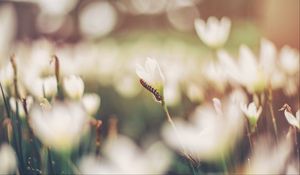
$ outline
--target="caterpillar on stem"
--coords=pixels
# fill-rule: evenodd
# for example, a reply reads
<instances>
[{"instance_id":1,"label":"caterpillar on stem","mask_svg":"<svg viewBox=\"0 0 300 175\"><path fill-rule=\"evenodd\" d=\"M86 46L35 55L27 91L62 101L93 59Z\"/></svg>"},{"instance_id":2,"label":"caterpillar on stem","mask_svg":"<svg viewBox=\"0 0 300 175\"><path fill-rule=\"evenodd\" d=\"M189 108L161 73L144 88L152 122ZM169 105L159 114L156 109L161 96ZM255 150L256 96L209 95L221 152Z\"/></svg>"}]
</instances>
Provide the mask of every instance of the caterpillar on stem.
<instances>
[{"instance_id":1,"label":"caterpillar on stem","mask_svg":"<svg viewBox=\"0 0 300 175\"><path fill-rule=\"evenodd\" d=\"M162 96L159 94L158 90L154 88L145 81L142 79L140 79L140 82L143 87L153 94L156 100L160 102L161 101L163 100Z\"/></svg>"}]
</instances>

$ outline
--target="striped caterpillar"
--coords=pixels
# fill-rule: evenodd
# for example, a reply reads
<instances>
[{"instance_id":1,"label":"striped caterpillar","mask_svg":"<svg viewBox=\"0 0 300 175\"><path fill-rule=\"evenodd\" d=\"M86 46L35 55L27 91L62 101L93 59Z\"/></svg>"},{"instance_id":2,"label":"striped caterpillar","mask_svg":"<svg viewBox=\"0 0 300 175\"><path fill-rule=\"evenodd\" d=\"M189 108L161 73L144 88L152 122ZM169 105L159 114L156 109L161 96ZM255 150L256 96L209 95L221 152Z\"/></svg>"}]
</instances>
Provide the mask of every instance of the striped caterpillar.
<instances>
[{"instance_id":1,"label":"striped caterpillar","mask_svg":"<svg viewBox=\"0 0 300 175\"><path fill-rule=\"evenodd\" d=\"M157 101L160 101L158 102L162 101L162 97L157 90L150 85L142 79L140 79L140 82L143 87L153 94Z\"/></svg>"}]
</instances>

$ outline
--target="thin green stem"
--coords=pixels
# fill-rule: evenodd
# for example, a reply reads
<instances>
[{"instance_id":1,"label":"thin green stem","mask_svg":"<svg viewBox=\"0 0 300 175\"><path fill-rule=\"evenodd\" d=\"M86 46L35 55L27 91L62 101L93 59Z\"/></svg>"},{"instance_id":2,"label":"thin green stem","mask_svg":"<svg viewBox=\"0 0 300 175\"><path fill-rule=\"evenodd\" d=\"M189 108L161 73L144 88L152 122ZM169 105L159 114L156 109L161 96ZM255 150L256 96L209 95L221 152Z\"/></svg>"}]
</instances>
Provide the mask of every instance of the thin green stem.
<instances>
[{"instance_id":1,"label":"thin green stem","mask_svg":"<svg viewBox=\"0 0 300 175\"><path fill-rule=\"evenodd\" d=\"M11 118L9 105L7 101L7 99L5 95L3 87L1 82L0 81L0 85L2 97L4 102L5 108L7 115L8 118Z\"/></svg>"},{"instance_id":2,"label":"thin green stem","mask_svg":"<svg viewBox=\"0 0 300 175\"><path fill-rule=\"evenodd\" d=\"M163 103L163 108L165 113L167 117L168 122L170 123L174 131L178 141L181 147L182 151L182 152L186 157L190 159L187 153L186 152L186 151L183 145L179 135L178 130L169 113L167 106L164 104Z\"/></svg>"},{"instance_id":3,"label":"thin green stem","mask_svg":"<svg viewBox=\"0 0 300 175\"><path fill-rule=\"evenodd\" d=\"M224 172L224 174L228 174L228 168L226 162L225 156L223 150L221 153L221 157L222 165Z\"/></svg>"},{"instance_id":4,"label":"thin green stem","mask_svg":"<svg viewBox=\"0 0 300 175\"><path fill-rule=\"evenodd\" d=\"M24 158L23 153L22 138L21 121L19 114L19 108L18 101L16 101L20 99L20 96L18 86L18 73L17 66L16 62L15 57L16 56L12 55L10 61L12 65L13 69L14 77L13 75L13 80L15 95L15 96L16 114L14 118L15 127L16 133L17 143L16 143L18 146L20 159L21 165L20 164L21 169L21 173L25 173Z\"/></svg>"},{"instance_id":5,"label":"thin green stem","mask_svg":"<svg viewBox=\"0 0 300 175\"><path fill-rule=\"evenodd\" d=\"M250 149L250 154L253 152L253 145L251 137L251 132L249 128L249 123L247 119L246 121L246 125L247 135L249 143ZM249 157L251 156L249 156L247 159L249 167L250 167L251 163L251 161Z\"/></svg>"},{"instance_id":6,"label":"thin green stem","mask_svg":"<svg viewBox=\"0 0 300 175\"><path fill-rule=\"evenodd\" d=\"M193 162L195 162L189 155L186 151L184 147L180 136L177 128L170 115L167 107L164 101L162 101L162 105L165 113L167 117L168 122L170 123L174 131L178 141L182 150L182 152L184 156L187 160L190 166L193 173L194 174L196 174L193 164Z\"/></svg>"}]
</instances>

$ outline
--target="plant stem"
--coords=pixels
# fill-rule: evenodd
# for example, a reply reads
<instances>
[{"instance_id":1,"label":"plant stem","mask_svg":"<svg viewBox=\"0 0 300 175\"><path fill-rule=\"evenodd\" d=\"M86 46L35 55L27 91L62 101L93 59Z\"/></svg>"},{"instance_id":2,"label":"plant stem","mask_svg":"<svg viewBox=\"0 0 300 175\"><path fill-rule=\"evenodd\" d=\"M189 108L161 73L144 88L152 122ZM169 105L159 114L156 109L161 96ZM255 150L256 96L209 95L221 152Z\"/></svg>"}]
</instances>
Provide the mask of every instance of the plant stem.
<instances>
[{"instance_id":1,"label":"plant stem","mask_svg":"<svg viewBox=\"0 0 300 175\"><path fill-rule=\"evenodd\" d=\"M253 145L251 137L251 132L249 128L249 124L247 119L246 122L246 127L248 140L249 142L250 150L251 154L253 150Z\"/></svg>"},{"instance_id":2,"label":"plant stem","mask_svg":"<svg viewBox=\"0 0 300 175\"><path fill-rule=\"evenodd\" d=\"M250 155L253 151L253 145L251 137L251 131L249 129L249 124L247 119L246 121L246 125L247 135L249 143L250 149ZM249 157L248 156L247 160L250 168L251 162L251 161Z\"/></svg>"},{"instance_id":3,"label":"plant stem","mask_svg":"<svg viewBox=\"0 0 300 175\"><path fill-rule=\"evenodd\" d=\"M48 156L47 154L48 158L48 167L49 165L48 173L51 174L55 174L55 172L53 168L53 159L51 154L52 154L50 149L48 147L47 150Z\"/></svg>"},{"instance_id":4,"label":"plant stem","mask_svg":"<svg viewBox=\"0 0 300 175\"><path fill-rule=\"evenodd\" d=\"M297 139L298 141L297 133L297 129L294 125L293 127L294 133L294 140L296 148L297 158L298 164L297 162L298 170L300 169L300 165L299 150L298 143Z\"/></svg>"},{"instance_id":5,"label":"plant stem","mask_svg":"<svg viewBox=\"0 0 300 175\"><path fill-rule=\"evenodd\" d=\"M228 175L226 174L228 174L228 170L225 157L224 154L223 150L221 153L221 156L222 166L224 170L224 174Z\"/></svg>"},{"instance_id":6,"label":"plant stem","mask_svg":"<svg viewBox=\"0 0 300 175\"><path fill-rule=\"evenodd\" d=\"M270 86L268 90L269 92L268 99L268 103L272 119L272 122L276 138L276 142L278 142L278 132L277 128L276 119L274 114L274 110L272 104L273 97L272 93L272 89Z\"/></svg>"},{"instance_id":7,"label":"plant stem","mask_svg":"<svg viewBox=\"0 0 300 175\"><path fill-rule=\"evenodd\" d=\"M169 113L167 106L163 103L163 108L165 113L167 117L168 122L170 123L174 131L178 141L181 147L182 151L183 154L189 159L190 159L188 155L185 150L179 135L178 130Z\"/></svg>"},{"instance_id":8,"label":"plant stem","mask_svg":"<svg viewBox=\"0 0 300 175\"><path fill-rule=\"evenodd\" d=\"M178 130L170 115L167 107L164 101L162 101L162 105L165 113L167 117L168 122L170 123L174 131L178 141L181 147L182 151L182 152L184 156L187 160L190 166L193 173L194 174L196 174L193 164L193 162L196 162L191 158L192 157L188 155L182 143L180 136L178 132Z\"/></svg>"},{"instance_id":9,"label":"plant stem","mask_svg":"<svg viewBox=\"0 0 300 175\"><path fill-rule=\"evenodd\" d=\"M13 121L14 121L15 125L16 135L17 143L19 151L20 160L21 166L20 164L21 170L21 175L23 172L24 174L26 169L24 165L24 159L23 152L22 147L23 149L22 142L22 135L21 124L21 120L19 114L19 108L18 101L16 101L20 99L20 96L18 86L18 73L17 66L15 58L15 55L12 55L10 59L13 69L13 80L15 95L15 96L16 114Z\"/></svg>"}]
</instances>

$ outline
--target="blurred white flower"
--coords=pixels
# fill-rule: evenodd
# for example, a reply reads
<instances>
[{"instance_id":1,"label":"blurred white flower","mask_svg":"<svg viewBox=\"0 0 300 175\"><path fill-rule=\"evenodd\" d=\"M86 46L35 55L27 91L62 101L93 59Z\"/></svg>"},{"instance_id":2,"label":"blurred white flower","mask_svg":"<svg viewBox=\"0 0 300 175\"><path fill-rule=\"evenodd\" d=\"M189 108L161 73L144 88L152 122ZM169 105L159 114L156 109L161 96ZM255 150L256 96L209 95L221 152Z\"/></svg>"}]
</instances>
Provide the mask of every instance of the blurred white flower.
<instances>
[{"instance_id":1,"label":"blurred white flower","mask_svg":"<svg viewBox=\"0 0 300 175\"><path fill-rule=\"evenodd\" d=\"M80 162L79 168L83 174L164 174L167 170L171 162L171 154L169 150L163 145L159 142L154 143L145 151L140 149L133 141L128 138L124 136L119 136L114 140L110 140L104 144L104 148L103 149L105 158L98 158L94 156L87 156L83 158Z\"/></svg>"},{"instance_id":2,"label":"blurred white flower","mask_svg":"<svg viewBox=\"0 0 300 175\"><path fill-rule=\"evenodd\" d=\"M2 85L2 86L6 87L10 87L8 86L12 85L14 76L14 73L13 68L11 62L7 63L4 67L1 68L0 73L0 81Z\"/></svg>"},{"instance_id":3,"label":"blurred white flower","mask_svg":"<svg viewBox=\"0 0 300 175\"><path fill-rule=\"evenodd\" d=\"M164 97L165 103L169 106L175 106L179 104L180 104L181 100L181 92L179 86L175 85L177 84L170 83L166 83L165 87L164 88Z\"/></svg>"},{"instance_id":4,"label":"blurred white flower","mask_svg":"<svg viewBox=\"0 0 300 175\"><path fill-rule=\"evenodd\" d=\"M298 128L299 130L300 128L300 110L298 109L297 113L296 111L296 116L295 116L290 112L286 109L284 110L284 114L289 124L293 126Z\"/></svg>"},{"instance_id":5,"label":"blurred white flower","mask_svg":"<svg viewBox=\"0 0 300 175\"><path fill-rule=\"evenodd\" d=\"M248 119L252 130L254 129L262 111L262 107L261 106L257 107L255 103L256 102L251 102L247 107L247 104L241 104L240 109L241 107L241 109Z\"/></svg>"},{"instance_id":6,"label":"blurred white flower","mask_svg":"<svg viewBox=\"0 0 300 175\"><path fill-rule=\"evenodd\" d=\"M79 141L85 125L86 125L87 115L81 104L79 103L65 102L67 103L56 102L50 107L52 108L47 108L39 106L33 106L30 115L30 124L36 136L46 145L57 150L62 151L69 151L73 147L77 145Z\"/></svg>"},{"instance_id":7,"label":"blurred white flower","mask_svg":"<svg viewBox=\"0 0 300 175\"><path fill-rule=\"evenodd\" d=\"M293 49L288 46L284 46L281 50L279 55L280 63L281 68L289 75L293 75L298 72L299 72L299 63L300 59L299 56L299 52L297 50Z\"/></svg>"},{"instance_id":8,"label":"blurred white flower","mask_svg":"<svg viewBox=\"0 0 300 175\"><path fill-rule=\"evenodd\" d=\"M164 77L161 71L160 67L158 63L155 59L147 58L146 63L145 61L145 65L143 68L141 65L137 64L136 67L136 73L139 77L141 79L144 81L153 88L158 91L158 92L161 96L163 94L164 78Z\"/></svg>"},{"instance_id":9,"label":"blurred white flower","mask_svg":"<svg viewBox=\"0 0 300 175\"><path fill-rule=\"evenodd\" d=\"M210 82L215 89L221 92L225 91L227 80L226 74L225 76L223 68L219 63L215 63L211 61L204 66L203 67L203 74L204 74L206 79Z\"/></svg>"},{"instance_id":10,"label":"blurred white flower","mask_svg":"<svg viewBox=\"0 0 300 175\"><path fill-rule=\"evenodd\" d=\"M259 59L258 62L259 66L263 69L264 73L269 77L271 77L274 72L278 72L278 70L276 66L276 64L277 58L276 60L277 55L277 51L275 45L270 41L264 38L261 39L260 49L260 53L258 59Z\"/></svg>"},{"instance_id":11,"label":"blurred white flower","mask_svg":"<svg viewBox=\"0 0 300 175\"><path fill-rule=\"evenodd\" d=\"M208 17L206 24L204 20L200 19L196 19L194 23L196 31L200 39L208 46L214 48L219 48L223 46L227 40L229 35L231 26L231 22L229 18L225 17L224 17L220 20L219 20L215 17Z\"/></svg>"},{"instance_id":12,"label":"blurred white flower","mask_svg":"<svg viewBox=\"0 0 300 175\"><path fill-rule=\"evenodd\" d=\"M283 90L286 95L289 96L294 96L298 93L299 89L299 79L298 79L299 77L297 76L293 78L291 77L286 77L285 81L285 85Z\"/></svg>"},{"instance_id":13,"label":"blurred white flower","mask_svg":"<svg viewBox=\"0 0 300 175\"><path fill-rule=\"evenodd\" d=\"M121 74L123 75L118 75L114 81L114 87L117 92L124 97L129 98L135 97L140 91L141 90L140 85L136 80L137 79L133 76L128 74Z\"/></svg>"},{"instance_id":14,"label":"blurred white flower","mask_svg":"<svg viewBox=\"0 0 300 175\"><path fill-rule=\"evenodd\" d=\"M191 118L190 123L180 119L174 121L178 131L180 138L182 138L183 147L186 148L187 154L190 154L194 159L199 160L209 160L207 161L216 160L221 158L222 154L227 154L234 146L237 140L240 136L242 132L243 126L243 121L241 116L241 112L238 106L233 102L229 100L222 105L219 99L213 99L214 107L205 105L197 108ZM174 130L168 125L164 125L162 133L164 139L171 147L180 152L181 147L178 143L176 138L174 138Z\"/></svg>"},{"instance_id":15,"label":"blurred white flower","mask_svg":"<svg viewBox=\"0 0 300 175\"><path fill-rule=\"evenodd\" d=\"M241 89L238 88L234 89L231 93L229 99L230 97L230 102L231 100L234 104L241 105L239 104L244 104L248 103L248 101L247 94Z\"/></svg>"},{"instance_id":16,"label":"blurred white flower","mask_svg":"<svg viewBox=\"0 0 300 175\"><path fill-rule=\"evenodd\" d=\"M95 93L87 93L89 94L84 94L82 98L82 103L84 107L88 114L92 116L95 115L99 108L101 100L99 95Z\"/></svg>"},{"instance_id":17,"label":"blurred white flower","mask_svg":"<svg viewBox=\"0 0 300 175\"><path fill-rule=\"evenodd\" d=\"M16 154L13 148L9 145L5 143L1 145L0 150L0 174L14 174L16 172L17 168L17 159Z\"/></svg>"},{"instance_id":18,"label":"blurred white flower","mask_svg":"<svg viewBox=\"0 0 300 175\"><path fill-rule=\"evenodd\" d=\"M43 79L43 92L46 98L47 97L52 97L56 95L57 93L57 81L55 76L49 76L51 77L47 77Z\"/></svg>"},{"instance_id":19,"label":"blurred white flower","mask_svg":"<svg viewBox=\"0 0 300 175\"><path fill-rule=\"evenodd\" d=\"M84 92L84 83L82 79L78 76L72 75L71 76L65 77L63 81L64 89L66 93L71 99L75 99L77 100L81 98Z\"/></svg>"},{"instance_id":20,"label":"blurred white flower","mask_svg":"<svg viewBox=\"0 0 300 175\"><path fill-rule=\"evenodd\" d=\"M281 174L283 171L288 160L290 154L292 150L292 147L291 140L287 140L283 139L277 144L272 143L271 139L267 137L262 137L257 140L255 145L254 146L253 152L250 158L251 162L249 166L246 165L245 172L243 173L248 174Z\"/></svg>"},{"instance_id":21,"label":"blurred white flower","mask_svg":"<svg viewBox=\"0 0 300 175\"><path fill-rule=\"evenodd\" d=\"M114 28L117 22L117 13L114 7L114 6L111 5L109 1L93 1L93 2L86 5L81 11L79 15L79 25L81 33L85 36L89 38L97 37L101 37L106 35L111 32Z\"/></svg>"},{"instance_id":22,"label":"blurred white flower","mask_svg":"<svg viewBox=\"0 0 300 175\"><path fill-rule=\"evenodd\" d=\"M18 108L18 112L20 117L25 117L26 114L25 113L22 101L18 99L17 102ZM33 98L31 96L27 96L26 99L26 104L27 106L26 107L28 112L30 110L33 103ZM12 111L15 112L16 112L16 99L13 97L12 96L9 100L9 103Z\"/></svg>"},{"instance_id":23,"label":"blurred white flower","mask_svg":"<svg viewBox=\"0 0 300 175\"><path fill-rule=\"evenodd\" d=\"M271 76L270 79L271 86L273 89L286 88L287 88L286 85L286 78L287 78L284 73L285 72L283 72L280 70L276 71L274 71Z\"/></svg>"},{"instance_id":24,"label":"blurred white flower","mask_svg":"<svg viewBox=\"0 0 300 175\"><path fill-rule=\"evenodd\" d=\"M39 75L26 75L26 79L25 80L26 86L27 86L30 93L37 98L50 98L54 97L57 93L57 84L56 77L54 76L49 76L44 78L40 77L37 76Z\"/></svg>"},{"instance_id":25,"label":"blurred white flower","mask_svg":"<svg viewBox=\"0 0 300 175\"><path fill-rule=\"evenodd\" d=\"M245 86L249 92L260 92L266 88L267 84L267 75L265 71L259 64L255 56L252 52L247 46L243 45L240 47L239 54L239 58L238 62L234 61L236 59L232 58L225 50L218 51L218 56L220 63L224 68L224 70L229 79L240 84Z\"/></svg>"},{"instance_id":26,"label":"blurred white flower","mask_svg":"<svg viewBox=\"0 0 300 175\"><path fill-rule=\"evenodd\" d=\"M275 46L272 42L268 40L263 38L261 41L260 54L257 58L253 53L247 46L243 45L240 47L239 58L237 62L226 52L222 50L218 52L219 61L224 68L224 70L230 80L235 83L238 83L246 87L249 92L261 92L270 85L274 89L283 88L285 92L289 92L286 94L294 94L297 86L297 82L292 75L296 75L299 70L299 54L295 51L286 47L282 48L280 54L280 64L278 64L278 59L277 51Z\"/></svg>"},{"instance_id":27,"label":"blurred white flower","mask_svg":"<svg viewBox=\"0 0 300 175\"><path fill-rule=\"evenodd\" d=\"M198 103L202 101L203 101L204 97L204 90L199 86L194 83L189 83L187 86L186 94L190 101Z\"/></svg>"},{"instance_id":28,"label":"blurred white flower","mask_svg":"<svg viewBox=\"0 0 300 175\"><path fill-rule=\"evenodd\" d=\"M7 54L10 48L16 33L17 27L16 28L17 20L17 16L13 5L8 3L5 3L0 6L0 19L1 23L0 28L0 63L2 62L1 58L7 56L6 54Z\"/></svg>"},{"instance_id":29,"label":"blurred white flower","mask_svg":"<svg viewBox=\"0 0 300 175\"><path fill-rule=\"evenodd\" d=\"M37 3L41 9L41 12L44 13L55 16L55 15L60 16L60 15L62 16L68 14L76 5L78 1L79 0L32 0Z\"/></svg>"}]
</instances>

